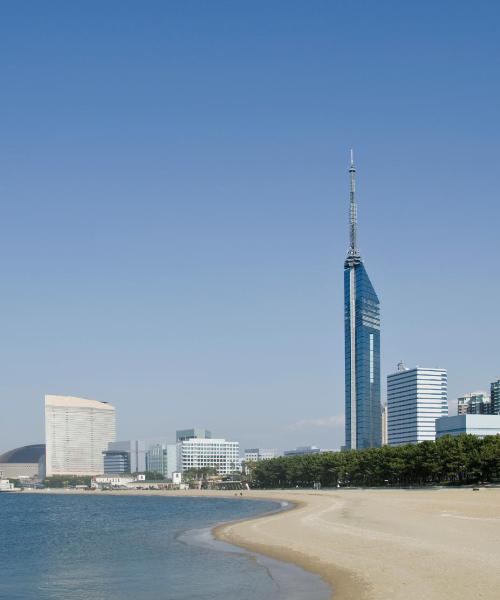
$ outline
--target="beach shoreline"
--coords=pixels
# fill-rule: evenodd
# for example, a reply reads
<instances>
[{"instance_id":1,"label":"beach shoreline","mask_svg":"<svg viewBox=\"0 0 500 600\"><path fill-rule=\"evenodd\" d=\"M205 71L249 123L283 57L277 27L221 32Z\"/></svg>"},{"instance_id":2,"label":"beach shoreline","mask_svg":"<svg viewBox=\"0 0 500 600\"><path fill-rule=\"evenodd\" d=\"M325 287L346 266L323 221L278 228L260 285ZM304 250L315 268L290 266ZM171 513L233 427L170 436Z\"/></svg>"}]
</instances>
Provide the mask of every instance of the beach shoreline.
<instances>
[{"instance_id":1,"label":"beach shoreline","mask_svg":"<svg viewBox=\"0 0 500 600\"><path fill-rule=\"evenodd\" d=\"M257 517L248 522L220 525L214 532L219 538L252 551L295 564L319 575L333 587L335 600L367 600L384 598L414 600L423 598L437 600L447 597L458 599L476 597L492 600L497 597L500 581L497 566L500 556L500 489L485 489L475 492L470 488L461 489L383 490L333 490L318 492L305 490L256 492L260 497L301 503L294 510L283 515Z\"/></svg>"},{"instance_id":2,"label":"beach shoreline","mask_svg":"<svg viewBox=\"0 0 500 600\"><path fill-rule=\"evenodd\" d=\"M255 523L280 514L284 511L277 511L270 513L265 513L251 519L241 520L220 524L212 529L213 536L217 539L244 549L249 552L267 556L279 561L293 564L318 576L329 585L332 590L332 600L368 600L367 585L353 573L345 569L338 568L332 569L331 565L312 559L307 553L276 545L269 545L258 542L255 538L239 534L239 525ZM290 513L307 508L308 504L304 499L298 499L295 492L291 499L285 490L256 490L252 492L252 500L274 500L289 505L285 512Z\"/></svg>"},{"instance_id":3,"label":"beach shoreline","mask_svg":"<svg viewBox=\"0 0 500 600\"><path fill-rule=\"evenodd\" d=\"M422 600L441 600L448 597L458 600L474 598L493 600L497 598L500 587L498 564L500 557L500 488L484 488L476 492L469 488L449 489L407 489L278 490L249 490L242 495L221 491L146 491L104 492L110 494L206 497L261 500L290 503L294 506L287 510L268 513L250 519L220 524L212 530L216 538L249 551L300 567L319 576L332 587L334 600ZM34 493L54 493L50 490Z\"/></svg>"}]
</instances>

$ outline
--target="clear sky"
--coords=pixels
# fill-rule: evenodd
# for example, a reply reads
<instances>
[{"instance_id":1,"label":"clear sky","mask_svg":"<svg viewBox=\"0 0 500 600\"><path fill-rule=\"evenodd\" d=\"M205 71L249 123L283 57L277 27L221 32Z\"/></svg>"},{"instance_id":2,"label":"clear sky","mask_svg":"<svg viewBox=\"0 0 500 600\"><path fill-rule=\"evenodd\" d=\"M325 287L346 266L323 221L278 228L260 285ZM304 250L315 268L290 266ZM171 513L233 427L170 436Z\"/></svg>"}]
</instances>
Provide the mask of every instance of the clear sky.
<instances>
[{"instance_id":1,"label":"clear sky","mask_svg":"<svg viewBox=\"0 0 500 600\"><path fill-rule=\"evenodd\" d=\"M171 438L176 428L199 426L248 446L285 448L308 444L337 449L343 441L343 263L348 245L348 149L353 146L358 170L359 242L367 269L382 303L382 381L401 358L409 365L447 367L450 397L485 387L500 376L499 262L500 96L500 9L497 2L420 2L252 1L120 2L1 2L0 7L0 315L0 450L43 440L43 394L49 393L79 395L111 402L117 407L119 438Z\"/></svg>"}]
</instances>

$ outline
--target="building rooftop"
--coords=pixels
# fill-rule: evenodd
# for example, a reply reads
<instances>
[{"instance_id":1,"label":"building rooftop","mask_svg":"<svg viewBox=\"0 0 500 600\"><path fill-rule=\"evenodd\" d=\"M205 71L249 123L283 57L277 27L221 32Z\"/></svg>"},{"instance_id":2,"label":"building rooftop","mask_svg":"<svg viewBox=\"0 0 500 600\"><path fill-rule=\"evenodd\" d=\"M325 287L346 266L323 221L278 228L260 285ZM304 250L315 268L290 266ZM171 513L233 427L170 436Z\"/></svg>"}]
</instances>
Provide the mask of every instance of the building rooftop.
<instances>
[{"instance_id":1,"label":"building rooftop","mask_svg":"<svg viewBox=\"0 0 500 600\"><path fill-rule=\"evenodd\" d=\"M45 454L45 444L35 444L21 447L8 451L0 455L0 463L38 463L39 459Z\"/></svg>"},{"instance_id":2,"label":"building rooftop","mask_svg":"<svg viewBox=\"0 0 500 600\"><path fill-rule=\"evenodd\" d=\"M104 410L114 411L116 409L112 405L106 402L70 396L45 395L45 406L77 407L78 408L94 408Z\"/></svg>"}]
</instances>

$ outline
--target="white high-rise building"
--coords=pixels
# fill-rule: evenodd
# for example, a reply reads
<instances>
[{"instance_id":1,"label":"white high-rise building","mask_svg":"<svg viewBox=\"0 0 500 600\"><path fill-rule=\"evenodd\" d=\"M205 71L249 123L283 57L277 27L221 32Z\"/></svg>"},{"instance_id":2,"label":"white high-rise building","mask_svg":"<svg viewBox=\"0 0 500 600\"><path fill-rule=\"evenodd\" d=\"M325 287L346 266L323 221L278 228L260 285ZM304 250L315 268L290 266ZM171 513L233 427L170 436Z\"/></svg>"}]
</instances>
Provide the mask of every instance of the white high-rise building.
<instances>
[{"instance_id":1,"label":"white high-rise building","mask_svg":"<svg viewBox=\"0 0 500 600\"><path fill-rule=\"evenodd\" d=\"M65 396L45 395L46 475L48 477L61 474L70 475L98 475L104 473L103 458L103 451L107 450L108 444L116 440L116 419L115 408L108 403L75 397Z\"/></svg>"},{"instance_id":2,"label":"white high-rise building","mask_svg":"<svg viewBox=\"0 0 500 600\"><path fill-rule=\"evenodd\" d=\"M437 418L448 415L447 390L447 372L443 369L418 367L408 370L401 361L398 366L398 371L387 376L387 426L388 444L392 446L421 442L427 440L434 441L436 436L435 422Z\"/></svg>"},{"instance_id":3,"label":"white high-rise building","mask_svg":"<svg viewBox=\"0 0 500 600\"><path fill-rule=\"evenodd\" d=\"M178 466L182 472L189 469L216 468L218 475L227 475L239 469L240 465L239 450L239 442L231 442L224 439L192 438L178 443Z\"/></svg>"}]
</instances>

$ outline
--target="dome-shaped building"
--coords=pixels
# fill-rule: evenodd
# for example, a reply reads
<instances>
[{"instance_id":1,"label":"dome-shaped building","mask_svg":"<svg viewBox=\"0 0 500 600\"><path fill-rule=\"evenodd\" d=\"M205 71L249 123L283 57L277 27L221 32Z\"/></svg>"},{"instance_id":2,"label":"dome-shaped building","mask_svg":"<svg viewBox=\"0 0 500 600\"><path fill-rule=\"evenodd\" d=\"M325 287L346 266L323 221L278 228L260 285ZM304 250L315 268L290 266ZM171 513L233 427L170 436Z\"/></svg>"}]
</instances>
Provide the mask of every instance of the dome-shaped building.
<instances>
[{"instance_id":1,"label":"dome-shaped building","mask_svg":"<svg viewBox=\"0 0 500 600\"><path fill-rule=\"evenodd\" d=\"M19 479L17 478L36 477L43 478L45 469L45 444L36 444L21 447L8 451L0 455L0 473L4 478Z\"/></svg>"}]
</instances>

